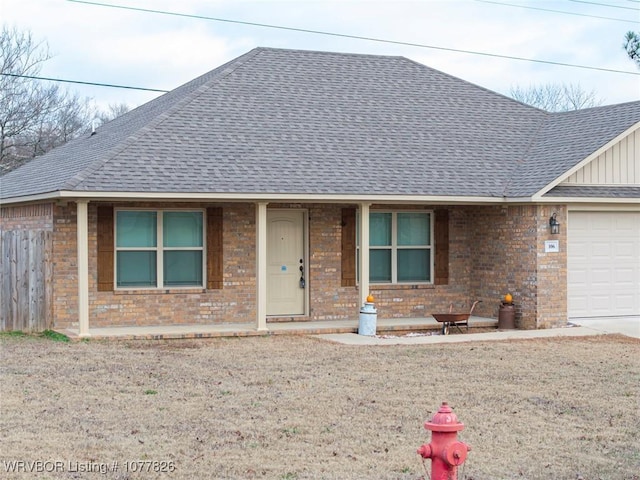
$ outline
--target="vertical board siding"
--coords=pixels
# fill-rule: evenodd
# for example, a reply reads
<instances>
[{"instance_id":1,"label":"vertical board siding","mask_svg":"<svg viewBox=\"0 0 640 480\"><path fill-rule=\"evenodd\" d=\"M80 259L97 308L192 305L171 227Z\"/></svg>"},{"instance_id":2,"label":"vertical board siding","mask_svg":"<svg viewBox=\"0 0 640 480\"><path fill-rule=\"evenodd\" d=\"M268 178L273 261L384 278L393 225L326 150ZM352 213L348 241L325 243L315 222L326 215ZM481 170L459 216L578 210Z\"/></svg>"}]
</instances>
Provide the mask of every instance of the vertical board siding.
<instances>
[{"instance_id":1,"label":"vertical board siding","mask_svg":"<svg viewBox=\"0 0 640 480\"><path fill-rule=\"evenodd\" d=\"M29 230L18 230L14 231L2 231L0 239L2 263L0 270L0 281L2 286L0 302L0 331L23 331L27 332L42 331L50 328L52 324L51 304L52 294L52 269L51 264L52 242L52 235L51 231Z\"/></svg>"},{"instance_id":2,"label":"vertical board siding","mask_svg":"<svg viewBox=\"0 0 640 480\"><path fill-rule=\"evenodd\" d=\"M566 179L563 183L579 185L640 185L640 130L637 130L610 147L592 161Z\"/></svg>"}]
</instances>

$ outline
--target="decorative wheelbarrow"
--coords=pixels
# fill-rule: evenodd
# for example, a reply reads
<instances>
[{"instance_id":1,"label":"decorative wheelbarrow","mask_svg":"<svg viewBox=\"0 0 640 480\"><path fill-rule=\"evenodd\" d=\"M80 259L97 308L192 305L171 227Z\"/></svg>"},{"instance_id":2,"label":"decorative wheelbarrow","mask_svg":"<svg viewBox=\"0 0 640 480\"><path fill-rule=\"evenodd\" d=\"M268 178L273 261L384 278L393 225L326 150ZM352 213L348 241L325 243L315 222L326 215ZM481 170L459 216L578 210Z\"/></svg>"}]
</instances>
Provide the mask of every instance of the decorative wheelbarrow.
<instances>
[{"instance_id":1,"label":"decorative wheelbarrow","mask_svg":"<svg viewBox=\"0 0 640 480\"><path fill-rule=\"evenodd\" d=\"M462 333L460 326L466 326L466 330L468 333L469 325L469 319L476 305L482 301L480 300L473 302L469 313L452 313L453 304L450 304L449 313L443 314L431 314L438 322L442 323L442 334L446 336L449 332L451 327L454 326Z\"/></svg>"}]
</instances>

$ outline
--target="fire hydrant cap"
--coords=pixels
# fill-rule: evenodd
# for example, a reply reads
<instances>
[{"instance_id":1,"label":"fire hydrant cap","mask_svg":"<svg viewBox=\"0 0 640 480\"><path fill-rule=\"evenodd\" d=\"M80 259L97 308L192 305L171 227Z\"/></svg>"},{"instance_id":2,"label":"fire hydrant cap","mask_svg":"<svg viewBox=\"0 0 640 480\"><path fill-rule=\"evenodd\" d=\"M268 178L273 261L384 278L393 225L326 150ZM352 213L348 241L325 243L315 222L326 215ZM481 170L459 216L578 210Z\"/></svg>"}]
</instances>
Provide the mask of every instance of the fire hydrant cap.
<instances>
[{"instance_id":1,"label":"fire hydrant cap","mask_svg":"<svg viewBox=\"0 0 640 480\"><path fill-rule=\"evenodd\" d=\"M437 432L454 432L464 430L464 424L458 421L456 414L452 410L446 402L443 402L441 407L431 420L424 424L425 429Z\"/></svg>"}]
</instances>

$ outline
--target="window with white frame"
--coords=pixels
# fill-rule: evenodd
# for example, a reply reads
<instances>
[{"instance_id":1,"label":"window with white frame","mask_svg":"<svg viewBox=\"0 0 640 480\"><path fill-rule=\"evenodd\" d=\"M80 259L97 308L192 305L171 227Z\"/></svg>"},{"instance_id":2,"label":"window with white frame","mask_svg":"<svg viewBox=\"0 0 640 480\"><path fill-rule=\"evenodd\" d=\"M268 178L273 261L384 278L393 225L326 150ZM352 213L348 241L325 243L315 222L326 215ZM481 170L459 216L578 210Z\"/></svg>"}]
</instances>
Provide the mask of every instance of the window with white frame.
<instances>
[{"instance_id":1,"label":"window with white frame","mask_svg":"<svg viewBox=\"0 0 640 480\"><path fill-rule=\"evenodd\" d=\"M203 210L117 210L115 222L116 264L115 272L117 288L204 287L204 245Z\"/></svg>"},{"instance_id":2,"label":"window with white frame","mask_svg":"<svg viewBox=\"0 0 640 480\"><path fill-rule=\"evenodd\" d=\"M369 250L370 264L370 283L432 283L433 259L433 240L432 213L423 211L386 211L384 212L370 212L369 221L369 229L370 245ZM360 258L360 235L357 229L357 235L358 263Z\"/></svg>"}]
</instances>

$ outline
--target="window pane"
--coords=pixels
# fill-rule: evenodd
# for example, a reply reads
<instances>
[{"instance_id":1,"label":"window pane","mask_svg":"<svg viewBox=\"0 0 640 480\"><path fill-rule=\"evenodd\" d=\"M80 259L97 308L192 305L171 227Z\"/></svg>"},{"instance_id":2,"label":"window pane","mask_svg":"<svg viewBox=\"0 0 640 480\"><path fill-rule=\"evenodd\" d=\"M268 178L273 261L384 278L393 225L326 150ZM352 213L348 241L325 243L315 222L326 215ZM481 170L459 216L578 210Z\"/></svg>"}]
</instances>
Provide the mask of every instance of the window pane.
<instances>
[{"instance_id":1,"label":"window pane","mask_svg":"<svg viewBox=\"0 0 640 480\"><path fill-rule=\"evenodd\" d=\"M430 281L430 250L424 249L399 249L397 253L397 277L398 282L425 281Z\"/></svg>"},{"instance_id":2,"label":"window pane","mask_svg":"<svg viewBox=\"0 0 640 480\"><path fill-rule=\"evenodd\" d=\"M163 223L163 239L165 247L201 247L203 243L203 220L202 212L164 212Z\"/></svg>"},{"instance_id":3,"label":"window pane","mask_svg":"<svg viewBox=\"0 0 640 480\"><path fill-rule=\"evenodd\" d=\"M430 245L430 223L429 214L423 213L397 213L398 245Z\"/></svg>"},{"instance_id":4,"label":"window pane","mask_svg":"<svg viewBox=\"0 0 640 480\"><path fill-rule=\"evenodd\" d=\"M391 246L391 237L392 213L370 213L370 246Z\"/></svg>"},{"instance_id":5,"label":"window pane","mask_svg":"<svg viewBox=\"0 0 640 480\"><path fill-rule=\"evenodd\" d=\"M202 251L164 251L164 286L203 286L203 278Z\"/></svg>"},{"instance_id":6,"label":"window pane","mask_svg":"<svg viewBox=\"0 0 640 480\"><path fill-rule=\"evenodd\" d=\"M156 234L157 216L156 212L146 211L118 211L117 214L116 230L117 234L116 245L119 247L156 247Z\"/></svg>"},{"instance_id":7,"label":"window pane","mask_svg":"<svg viewBox=\"0 0 640 480\"><path fill-rule=\"evenodd\" d=\"M117 287L156 287L156 251L119 251L117 254Z\"/></svg>"},{"instance_id":8,"label":"window pane","mask_svg":"<svg viewBox=\"0 0 640 480\"><path fill-rule=\"evenodd\" d=\"M370 251L370 282L384 282L388 283L391 282L391 250L385 249L374 249Z\"/></svg>"}]
</instances>

